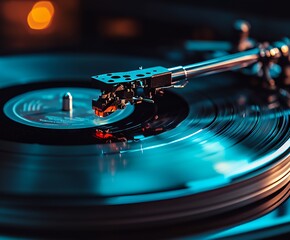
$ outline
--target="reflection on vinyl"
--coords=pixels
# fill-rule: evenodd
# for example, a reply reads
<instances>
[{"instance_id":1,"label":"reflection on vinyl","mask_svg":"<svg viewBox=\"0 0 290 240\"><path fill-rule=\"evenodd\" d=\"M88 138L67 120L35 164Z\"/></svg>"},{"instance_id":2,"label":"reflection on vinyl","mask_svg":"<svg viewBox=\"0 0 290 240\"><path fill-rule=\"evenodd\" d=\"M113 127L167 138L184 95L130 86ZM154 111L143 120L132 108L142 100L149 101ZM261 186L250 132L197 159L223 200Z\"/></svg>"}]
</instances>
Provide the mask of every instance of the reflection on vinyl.
<instances>
[{"instance_id":1,"label":"reflection on vinyl","mask_svg":"<svg viewBox=\"0 0 290 240\"><path fill-rule=\"evenodd\" d=\"M280 91L260 91L251 85L251 81L235 73L222 74L191 81L186 88L166 91L163 97L156 98L156 104L128 105L124 111L114 113L107 119L99 119L92 110L90 100L100 94L99 90L91 88L89 77L92 72L108 72L132 69L142 65L152 66L162 64L154 60L129 58L120 60L118 56L99 56L39 55L20 57L3 57L0 61L7 71L0 71L0 112L0 189L1 199L6 212L5 217L0 218L0 227L9 221L10 227L35 229L41 231L61 231L67 229L94 231L105 231L114 225L118 230L156 228L162 234L173 234L171 230L163 230L164 223L182 225L185 232L189 223L195 223L195 232L220 227L229 223L230 218L232 224L259 216L273 209L289 196L289 153L290 137L289 105ZM72 110L62 111L63 96L67 91L72 95ZM217 222L212 219L222 219Z\"/></svg>"}]
</instances>

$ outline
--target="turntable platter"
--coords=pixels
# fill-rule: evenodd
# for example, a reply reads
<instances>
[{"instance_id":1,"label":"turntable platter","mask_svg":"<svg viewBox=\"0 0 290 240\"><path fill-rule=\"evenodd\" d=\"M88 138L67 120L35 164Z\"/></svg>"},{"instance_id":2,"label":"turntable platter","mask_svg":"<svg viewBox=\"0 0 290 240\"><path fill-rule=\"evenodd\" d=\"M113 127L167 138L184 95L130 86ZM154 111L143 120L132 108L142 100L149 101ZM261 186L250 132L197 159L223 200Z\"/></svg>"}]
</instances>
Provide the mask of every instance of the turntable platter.
<instances>
[{"instance_id":1,"label":"turntable platter","mask_svg":"<svg viewBox=\"0 0 290 240\"><path fill-rule=\"evenodd\" d=\"M228 73L193 81L185 89L169 90L157 102L157 110L149 104L135 107L129 107L120 118L103 123L86 108L84 117L85 127L79 126L73 121L67 121L64 128L62 118L54 125L47 127L39 120L47 117L46 111L39 117L27 120L21 111L25 103L33 100L44 101L43 96L51 95L60 97L67 89L75 95L85 95L77 99L80 105L85 104L94 91L98 94L98 90L90 88L89 80L92 72L110 72L130 69L140 66L169 65L148 59L127 58L116 56L82 55L67 55L45 55L5 57L0 59L0 63L3 69L0 73L1 110L0 117L0 190L2 202L6 209L5 217L0 218L0 224L5 225L8 218L10 226L25 227L36 229L67 229L73 226L77 229L98 229L118 224L118 227L133 228L200 219L219 216L257 203L275 194L275 201L257 214L270 210L289 194L289 118L289 105L282 95L259 91L237 73ZM111 142L101 142L91 135L97 129L112 130L114 134L121 134L122 140ZM148 129L144 130L144 122Z\"/></svg>"}]
</instances>

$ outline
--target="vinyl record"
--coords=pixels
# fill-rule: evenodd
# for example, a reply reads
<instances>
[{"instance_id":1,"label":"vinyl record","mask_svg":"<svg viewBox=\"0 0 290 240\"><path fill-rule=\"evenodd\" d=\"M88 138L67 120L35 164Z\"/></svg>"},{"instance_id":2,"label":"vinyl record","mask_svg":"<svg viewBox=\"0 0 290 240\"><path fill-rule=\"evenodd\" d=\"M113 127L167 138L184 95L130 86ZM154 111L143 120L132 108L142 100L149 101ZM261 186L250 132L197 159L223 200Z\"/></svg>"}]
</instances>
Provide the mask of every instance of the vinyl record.
<instances>
[{"instance_id":1,"label":"vinyl record","mask_svg":"<svg viewBox=\"0 0 290 240\"><path fill-rule=\"evenodd\" d=\"M98 73L131 70L139 66L148 67L159 65L170 67L169 63L140 58L102 55L53 55L46 55L1 57L0 86L0 189L2 212L0 219L0 227L7 230L16 228L20 232L30 230L53 233L66 232L98 231L106 234L113 228L119 231L155 228L166 236L164 227L173 224L183 225L188 230L188 223L195 223L194 231L216 228L255 217L273 209L289 196L289 105L282 91L263 91L252 86L250 79L237 73L230 73L190 80L189 84L183 89L169 90L153 104L145 103L127 107L104 119L96 117L91 108L91 99L99 95L100 91L91 87L90 76ZM73 98L73 111L62 112L62 97L69 92Z\"/></svg>"}]
</instances>

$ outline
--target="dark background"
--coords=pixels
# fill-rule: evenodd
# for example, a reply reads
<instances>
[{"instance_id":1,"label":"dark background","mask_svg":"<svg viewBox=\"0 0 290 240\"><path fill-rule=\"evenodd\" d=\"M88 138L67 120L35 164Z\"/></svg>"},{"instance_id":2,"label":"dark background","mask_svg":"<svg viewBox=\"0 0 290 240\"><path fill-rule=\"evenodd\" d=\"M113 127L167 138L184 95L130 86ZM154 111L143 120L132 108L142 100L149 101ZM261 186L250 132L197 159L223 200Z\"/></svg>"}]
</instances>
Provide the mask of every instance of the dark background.
<instances>
[{"instance_id":1,"label":"dark background","mask_svg":"<svg viewBox=\"0 0 290 240\"><path fill-rule=\"evenodd\" d=\"M39 1L31 0L1 0L0 5L0 55L42 52L90 52L115 53L141 55L148 55L163 58L170 49L179 47L187 40L231 40L233 33L232 26L234 21L238 19L247 19L251 24L251 37L259 41L274 41L286 36L290 36L290 24L289 9L280 1L275 1L270 5L264 1L226 1L204 0L200 1L178 0L161 0L131 1L127 0L119 1L108 0L104 1L76 0L50 0L56 11L48 28L41 30L30 29L27 23L27 17L34 4Z\"/></svg>"}]
</instances>

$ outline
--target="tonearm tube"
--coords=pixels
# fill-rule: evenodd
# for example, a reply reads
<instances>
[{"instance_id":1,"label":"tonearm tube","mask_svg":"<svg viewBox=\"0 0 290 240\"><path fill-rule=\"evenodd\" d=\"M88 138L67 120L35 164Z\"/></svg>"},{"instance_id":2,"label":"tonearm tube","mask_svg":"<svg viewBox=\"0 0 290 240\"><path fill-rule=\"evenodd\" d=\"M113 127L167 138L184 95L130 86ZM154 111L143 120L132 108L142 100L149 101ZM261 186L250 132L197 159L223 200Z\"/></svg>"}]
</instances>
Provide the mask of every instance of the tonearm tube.
<instances>
[{"instance_id":1,"label":"tonearm tube","mask_svg":"<svg viewBox=\"0 0 290 240\"><path fill-rule=\"evenodd\" d=\"M289 57L289 49L288 44L279 42L280 43L272 46L266 43L245 51L235 53L209 60L184 66L178 66L170 68L161 67L161 66L135 70L126 72L119 72L103 74L95 76L92 76L93 86L96 88L101 90L101 95L97 98L92 100L92 107L94 110L96 115L100 117L105 117L119 109L124 109L128 103L135 104L146 102L154 103L154 96L157 94L162 94L163 89L174 87L176 88L185 86L187 80L196 77L231 70L235 70L247 67L255 63L260 62L264 65L274 62L283 57Z\"/></svg>"}]
</instances>

